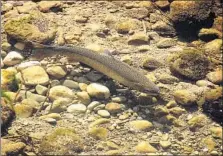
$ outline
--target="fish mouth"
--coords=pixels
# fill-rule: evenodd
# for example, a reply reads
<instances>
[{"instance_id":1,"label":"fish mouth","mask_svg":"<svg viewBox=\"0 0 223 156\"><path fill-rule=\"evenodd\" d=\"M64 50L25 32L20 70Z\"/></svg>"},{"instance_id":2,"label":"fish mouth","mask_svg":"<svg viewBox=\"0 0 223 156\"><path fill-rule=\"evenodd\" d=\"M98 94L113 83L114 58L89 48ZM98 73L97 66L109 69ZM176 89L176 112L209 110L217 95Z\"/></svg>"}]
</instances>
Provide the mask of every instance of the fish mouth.
<instances>
[{"instance_id":1,"label":"fish mouth","mask_svg":"<svg viewBox=\"0 0 223 156\"><path fill-rule=\"evenodd\" d=\"M159 95L160 92L159 87L156 86L152 89L148 89L147 87L144 91L145 93L151 95L155 96Z\"/></svg>"}]
</instances>

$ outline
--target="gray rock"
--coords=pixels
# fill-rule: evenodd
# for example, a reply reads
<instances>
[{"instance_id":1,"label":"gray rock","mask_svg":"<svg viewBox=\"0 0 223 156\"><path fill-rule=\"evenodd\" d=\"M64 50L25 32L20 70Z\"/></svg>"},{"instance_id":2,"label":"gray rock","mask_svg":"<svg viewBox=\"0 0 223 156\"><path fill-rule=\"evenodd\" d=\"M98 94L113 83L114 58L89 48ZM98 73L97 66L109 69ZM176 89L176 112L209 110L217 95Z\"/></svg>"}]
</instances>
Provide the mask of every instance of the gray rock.
<instances>
[{"instance_id":1,"label":"gray rock","mask_svg":"<svg viewBox=\"0 0 223 156\"><path fill-rule=\"evenodd\" d=\"M83 104L73 104L71 105L67 108L67 112L72 113L77 113L77 114L81 113L85 113L87 109L85 105Z\"/></svg>"},{"instance_id":2,"label":"gray rock","mask_svg":"<svg viewBox=\"0 0 223 156\"><path fill-rule=\"evenodd\" d=\"M91 111L96 107L100 105L101 105L101 103L97 101L94 101L90 103L87 107L87 109Z\"/></svg>"},{"instance_id":3,"label":"gray rock","mask_svg":"<svg viewBox=\"0 0 223 156\"><path fill-rule=\"evenodd\" d=\"M168 48L176 45L176 43L173 39L169 38L165 38L161 39L157 44L157 47L160 48Z\"/></svg>"},{"instance_id":4,"label":"gray rock","mask_svg":"<svg viewBox=\"0 0 223 156\"><path fill-rule=\"evenodd\" d=\"M60 85L60 81L58 80L52 80L51 83L51 87L57 86Z\"/></svg>"},{"instance_id":5,"label":"gray rock","mask_svg":"<svg viewBox=\"0 0 223 156\"><path fill-rule=\"evenodd\" d=\"M63 82L63 86L65 86L72 89L78 89L79 87L78 83L72 80L66 80Z\"/></svg>"},{"instance_id":6,"label":"gray rock","mask_svg":"<svg viewBox=\"0 0 223 156\"><path fill-rule=\"evenodd\" d=\"M97 111L98 115L102 116L100 117L106 117L104 118L110 117L110 113L106 110L99 110Z\"/></svg>"},{"instance_id":7,"label":"gray rock","mask_svg":"<svg viewBox=\"0 0 223 156\"><path fill-rule=\"evenodd\" d=\"M101 73L94 71L92 71L88 73L87 72L86 76L89 80L95 82L101 79L104 75L101 74Z\"/></svg>"},{"instance_id":8,"label":"gray rock","mask_svg":"<svg viewBox=\"0 0 223 156\"><path fill-rule=\"evenodd\" d=\"M41 95L46 95L48 88L44 86L40 85L37 85L35 88L36 92Z\"/></svg>"}]
</instances>

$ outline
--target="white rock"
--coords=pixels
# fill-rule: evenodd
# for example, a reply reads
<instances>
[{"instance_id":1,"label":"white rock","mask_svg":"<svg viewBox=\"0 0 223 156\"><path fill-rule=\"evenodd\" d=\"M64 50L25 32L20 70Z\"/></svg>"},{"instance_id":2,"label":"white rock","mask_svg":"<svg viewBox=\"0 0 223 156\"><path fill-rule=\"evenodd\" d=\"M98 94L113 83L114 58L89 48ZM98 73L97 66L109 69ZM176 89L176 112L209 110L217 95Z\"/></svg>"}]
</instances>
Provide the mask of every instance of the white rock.
<instances>
[{"instance_id":1,"label":"white rock","mask_svg":"<svg viewBox=\"0 0 223 156\"><path fill-rule=\"evenodd\" d=\"M90 96L95 97L101 99L108 99L110 96L110 92L108 88L107 87L97 83L93 83L89 85L88 84L87 91L88 92Z\"/></svg>"},{"instance_id":2,"label":"white rock","mask_svg":"<svg viewBox=\"0 0 223 156\"><path fill-rule=\"evenodd\" d=\"M49 92L49 98L52 100L56 100L60 98L69 99L71 101L73 100L74 96L74 94L72 90L67 87L59 85L59 86L52 87Z\"/></svg>"},{"instance_id":3,"label":"white rock","mask_svg":"<svg viewBox=\"0 0 223 156\"><path fill-rule=\"evenodd\" d=\"M100 115L102 117L110 117L110 113L106 110L99 110L97 111L98 115Z\"/></svg>"},{"instance_id":4,"label":"white rock","mask_svg":"<svg viewBox=\"0 0 223 156\"><path fill-rule=\"evenodd\" d=\"M12 51L8 53L4 59L3 62L5 65L10 66L18 64L18 63L22 62L23 58L24 59L22 55L19 53L15 51Z\"/></svg>"},{"instance_id":5,"label":"white rock","mask_svg":"<svg viewBox=\"0 0 223 156\"><path fill-rule=\"evenodd\" d=\"M87 109L91 111L96 107L100 105L101 105L101 103L97 101L94 101L90 103L87 107Z\"/></svg>"},{"instance_id":6,"label":"white rock","mask_svg":"<svg viewBox=\"0 0 223 156\"><path fill-rule=\"evenodd\" d=\"M29 67L34 66L39 66L42 64L38 61L30 61L28 62L24 62L18 65L17 68L18 70L22 70Z\"/></svg>"},{"instance_id":7,"label":"white rock","mask_svg":"<svg viewBox=\"0 0 223 156\"><path fill-rule=\"evenodd\" d=\"M62 67L58 66L51 66L53 67L48 67L46 71L47 71L47 73L57 78L63 78L67 73L66 72Z\"/></svg>"},{"instance_id":8,"label":"white rock","mask_svg":"<svg viewBox=\"0 0 223 156\"><path fill-rule=\"evenodd\" d=\"M72 113L85 113L85 112L87 109L85 105L83 104L74 104L70 105L67 109L67 112Z\"/></svg>"}]
</instances>

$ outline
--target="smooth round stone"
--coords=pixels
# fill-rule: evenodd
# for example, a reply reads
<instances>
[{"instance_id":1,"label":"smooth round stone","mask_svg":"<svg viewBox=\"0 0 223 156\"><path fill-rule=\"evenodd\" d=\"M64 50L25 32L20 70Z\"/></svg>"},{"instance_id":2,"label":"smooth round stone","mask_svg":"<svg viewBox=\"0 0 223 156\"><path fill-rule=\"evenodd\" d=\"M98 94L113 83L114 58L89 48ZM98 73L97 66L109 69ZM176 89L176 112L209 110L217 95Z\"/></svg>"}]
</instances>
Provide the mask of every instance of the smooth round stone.
<instances>
[{"instance_id":1,"label":"smooth round stone","mask_svg":"<svg viewBox=\"0 0 223 156\"><path fill-rule=\"evenodd\" d=\"M87 107L87 109L91 111L92 110L96 107L100 105L101 105L101 103L97 101L94 101L90 103Z\"/></svg>"},{"instance_id":2,"label":"smooth round stone","mask_svg":"<svg viewBox=\"0 0 223 156\"><path fill-rule=\"evenodd\" d=\"M78 89L79 87L78 83L72 80L66 80L63 82L63 86L65 86L72 89Z\"/></svg>"},{"instance_id":3,"label":"smooth round stone","mask_svg":"<svg viewBox=\"0 0 223 156\"><path fill-rule=\"evenodd\" d=\"M67 87L63 86L59 86L61 85L53 87L52 87L49 92L49 97L51 100L55 100L60 98L69 99L72 101L72 100L74 97L75 96L72 90Z\"/></svg>"},{"instance_id":4,"label":"smooth round stone","mask_svg":"<svg viewBox=\"0 0 223 156\"><path fill-rule=\"evenodd\" d=\"M48 88L44 86L40 85L37 85L35 88L36 92L41 95L46 95Z\"/></svg>"},{"instance_id":5,"label":"smooth round stone","mask_svg":"<svg viewBox=\"0 0 223 156\"><path fill-rule=\"evenodd\" d=\"M110 97L110 93L109 89L105 86L97 83L93 83L89 85L88 84L87 91L88 92L90 96L95 97L101 99L108 99Z\"/></svg>"},{"instance_id":6,"label":"smooth round stone","mask_svg":"<svg viewBox=\"0 0 223 156\"><path fill-rule=\"evenodd\" d=\"M50 118L45 118L44 121L46 121L48 123L52 124L56 124L57 120L56 122L56 119Z\"/></svg>"},{"instance_id":7,"label":"smooth round stone","mask_svg":"<svg viewBox=\"0 0 223 156\"><path fill-rule=\"evenodd\" d=\"M51 66L53 67L48 67L46 71L47 71L47 73L57 78L63 78L67 73L66 72L62 67L58 66Z\"/></svg>"},{"instance_id":8,"label":"smooth round stone","mask_svg":"<svg viewBox=\"0 0 223 156\"><path fill-rule=\"evenodd\" d=\"M98 115L100 115L102 117L110 117L110 113L106 110L99 110L97 111Z\"/></svg>"},{"instance_id":9,"label":"smooth round stone","mask_svg":"<svg viewBox=\"0 0 223 156\"><path fill-rule=\"evenodd\" d=\"M67 109L67 112L72 113L85 113L86 109L87 109L85 105L83 104L74 104L70 105Z\"/></svg>"},{"instance_id":10,"label":"smooth round stone","mask_svg":"<svg viewBox=\"0 0 223 156\"><path fill-rule=\"evenodd\" d=\"M84 92L77 92L78 101L79 99L80 101L80 102L86 105L88 105L91 101L91 99L87 92L83 91Z\"/></svg>"},{"instance_id":11,"label":"smooth round stone","mask_svg":"<svg viewBox=\"0 0 223 156\"><path fill-rule=\"evenodd\" d=\"M16 65L17 64L21 62L22 62L23 58L24 59L22 55L19 53L15 51L10 51L12 52L9 52L3 60L3 63L8 66Z\"/></svg>"},{"instance_id":12,"label":"smooth round stone","mask_svg":"<svg viewBox=\"0 0 223 156\"><path fill-rule=\"evenodd\" d=\"M29 62L24 62L18 65L17 68L18 70L22 70L29 67L34 66L39 66L42 64L38 61L27 61Z\"/></svg>"}]
</instances>

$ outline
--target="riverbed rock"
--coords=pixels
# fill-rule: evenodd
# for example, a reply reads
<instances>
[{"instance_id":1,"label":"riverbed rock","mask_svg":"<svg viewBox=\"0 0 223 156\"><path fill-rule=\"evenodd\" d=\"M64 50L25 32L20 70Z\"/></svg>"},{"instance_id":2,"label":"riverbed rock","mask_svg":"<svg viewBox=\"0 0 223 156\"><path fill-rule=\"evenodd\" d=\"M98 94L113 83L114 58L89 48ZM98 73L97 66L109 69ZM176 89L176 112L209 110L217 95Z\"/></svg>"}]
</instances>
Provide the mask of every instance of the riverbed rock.
<instances>
[{"instance_id":1,"label":"riverbed rock","mask_svg":"<svg viewBox=\"0 0 223 156\"><path fill-rule=\"evenodd\" d=\"M150 122L146 120L136 120L132 121L129 123L131 128L132 128L137 131L145 131L151 129L153 126L154 125Z\"/></svg>"},{"instance_id":2,"label":"riverbed rock","mask_svg":"<svg viewBox=\"0 0 223 156\"><path fill-rule=\"evenodd\" d=\"M154 153L158 150L156 148L151 145L147 142L145 141L141 141L143 142L139 142L137 146L135 148L136 151L140 153Z\"/></svg>"},{"instance_id":3,"label":"riverbed rock","mask_svg":"<svg viewBox=\"0 0 223 156\"><path fill-rule=\"evenodd\" d=\"M22 55L19 53L15 51L10 51L12 52L9 52L3 60L4 65L11 66L18 64L24 59Z\"/></svg>"},{"instance_id":4,"label":"riverbed rock","mask_svg":"<svg viewBox=\"0 0 223 156\"><path fill-rule=\"evenodd\" d=\"M62 78L67 74L65 70L60 66L50 66L52 67L48 67L46 70L48 74L54 77L59 79Z\"/></svg>"},{"instance_id":5,"label":"riverbed rock","mask_svg":"<svg viewBox=\"0 0 223 156\"><path fill-rule=\"evenodd\" d=\"M49 92L49 98L52 100L56 100L60 98L67 99L69 99L71 102L75 96L74 95L73 91L67 87L59 85L59 86L52 87Z\"/></svg>"},{"instance_id":6,"label":"riverbed rock","mask_svg":"<svg viewBox=\"0 0 223 156\"><path fill-rule=\"evenodd\" d=\"M196 103L196 95L193 93L187 90L178 90L176 91L175 91L173 95L176 102L181 105L186 106L192 105Z\"/></svg>"},{"instance_id":7,"label":"riverbed rock","mask_svg":"<svg viewBox=\"0 0 223 156\"><path fill-rule=\"evenodd\" d=\"M17 155L24 154L24 151L23 151L26 146L26 144L22 142L18 142L10 141L11 140L1 138L1 155Z\"/></svg>"},{"instance_id":8,"label":"riverbed rock","mask_svg":"<svg viewBox=\"0 0 223 156\"><path fill-rule=\"evenodd\" d=\"M95 97L101 99L108 99L110 96L110 92L108 88L107 87L97 83L93 83L89 85L88 84L87 90L88 94L93 97Z\"/></svg>"}]
</instances>

